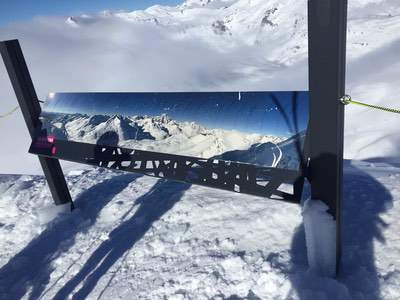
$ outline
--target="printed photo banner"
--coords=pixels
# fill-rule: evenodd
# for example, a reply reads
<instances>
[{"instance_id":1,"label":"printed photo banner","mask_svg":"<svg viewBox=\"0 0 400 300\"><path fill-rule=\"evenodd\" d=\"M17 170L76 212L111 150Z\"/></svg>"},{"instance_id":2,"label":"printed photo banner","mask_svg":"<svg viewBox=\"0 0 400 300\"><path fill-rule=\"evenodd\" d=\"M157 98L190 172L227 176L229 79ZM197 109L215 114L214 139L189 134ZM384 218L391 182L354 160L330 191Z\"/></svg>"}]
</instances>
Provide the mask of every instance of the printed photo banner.
<instances>
[{"instance_id":1,"label":"printed photo banner","mask_svg":"<svg viewBox=\"0 0 400 300\"><path fill-rule=\"evenodd\" d=\"M301 168L308 123L308 92L218 92L216 93L64 93L50 94L40 116L41 124L31 145L29 152L43 156L152 176L265 197L278 200L299 203L301 194L303 173Z\"/></svg>"},{"instance_id":2,"label":"printed photo banner","mask_svg":"<svg viewBox=\"0 0 400 300\"><path fill-rule=\"evenodd\" d=\"M131 149L207 159L214 159L298 171L308 122L308 92L205 92L203 93L50 93L44 106L41 116L42 127L31 149L35 153L35 147L42 150L44 142L57 140L78 142L109 146L116 146Z\"/></svg>"}]
</instances>

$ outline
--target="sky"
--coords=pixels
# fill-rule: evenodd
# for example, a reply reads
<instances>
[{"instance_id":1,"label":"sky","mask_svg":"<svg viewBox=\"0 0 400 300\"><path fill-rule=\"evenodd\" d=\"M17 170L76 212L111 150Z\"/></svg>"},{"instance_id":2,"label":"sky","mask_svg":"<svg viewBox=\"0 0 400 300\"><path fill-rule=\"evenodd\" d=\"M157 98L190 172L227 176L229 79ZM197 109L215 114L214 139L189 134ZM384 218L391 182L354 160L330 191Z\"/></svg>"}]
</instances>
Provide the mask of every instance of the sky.
<instances>
[{"instance_id":1,"label":"sky","mask_svg":"<svg viewBox=\"0 0 400 300\"><path fill-rule=\"evenodd\" d=\"M117 114L127 116L158 116L165 114L178 122L194 122L207 128L211 129L215 128L283 137L289 137L295 134L292 105L292 92L222 92L218 93L212 92L205 93L69 93L51 94L44 108L45 112L72 113L80 113L92 115L103 114L111 116ZM296 101L298 121L297 122L299 132L306 129L308 118L308 92L299 92ZM272 93L291 122L289 126L277 105L271 97Z\"/></svg>"},{"instance_id":2,"label":"sky","mask_svg":"<svg viewBox=\"0 0 400 300\"><path fill-rule=\"evenodd\" d=\"M0 26L8 24L11 22L22 21L28 21L37 16L52 16L59 15L64 16L77 15L85 13L93 13L106 10L132 10L144 9L155 4L176 6L184 1L182 0L0 0Z\"/></svg>"}]
</instances>

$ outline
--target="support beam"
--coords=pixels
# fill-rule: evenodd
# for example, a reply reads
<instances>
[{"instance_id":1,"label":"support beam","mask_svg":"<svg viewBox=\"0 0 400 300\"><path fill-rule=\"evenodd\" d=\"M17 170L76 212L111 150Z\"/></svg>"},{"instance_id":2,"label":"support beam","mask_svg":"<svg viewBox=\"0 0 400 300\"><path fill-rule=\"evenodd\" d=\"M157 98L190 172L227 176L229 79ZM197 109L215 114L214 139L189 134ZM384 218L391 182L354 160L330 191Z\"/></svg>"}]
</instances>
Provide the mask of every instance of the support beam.
<instances>
[{"instance_id":1,"label":"support beam","mask_svg":"<svg viewBox=\"0 0 400 300\"><path fill-rule=\"evenodd\" d=\"M40 124L39 116L41 112L41 108L20 46L18 40L12 40L0 42L0 52L7 70L19 104L29 132L32 138L34 137L35 130ZM50 191L56 205L72 203L71 197L58 159L39 157L40 163L49 186Z\"/></svg>"},{"instance_id":2,"label":"support beam","mask_svg":"<svg viewBox=\"0 0 400 300\"><path fill-rule=\"evenodd\" d=\"M341 214L343 159L344 106L337 100L345 94L345 69L347 14L347 0L308 0L308 9L309 51L310 126L310 151L309 180L311 184L311 198L324 201L329 206L329 211L334 217L336 221L336 273L339 267L341 254Z\"/></svg>"}]
</instances>

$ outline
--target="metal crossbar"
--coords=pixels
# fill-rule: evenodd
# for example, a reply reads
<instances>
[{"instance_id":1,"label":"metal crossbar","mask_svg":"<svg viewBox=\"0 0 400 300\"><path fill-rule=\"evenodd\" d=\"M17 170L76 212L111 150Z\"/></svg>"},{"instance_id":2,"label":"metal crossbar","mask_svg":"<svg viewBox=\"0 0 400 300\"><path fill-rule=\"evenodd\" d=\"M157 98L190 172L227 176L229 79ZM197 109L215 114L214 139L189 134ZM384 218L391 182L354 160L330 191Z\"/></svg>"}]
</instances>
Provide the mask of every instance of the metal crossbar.
<instances>
[{"instance_id":1,"label":"metal crossbar","mask_svg":"<svg viewBox=\"0 0 400 300\"><path fill-rule=\"evenodd\" d=\"M174 155L155 152L136 150L124 148L53 139L43 136L33 141L29 151L31 153L43 156L108 168L143 174L155 177L169 179L242 193L266 197L276 196L273 199L295 203L299 203L298 181L302 179L302 172L274 168L260 167L253 165L213 159L206 159L187 156ZM294 184L297 191L293 194L278 190L282 183Z\"/></svg>"}]
</instances>

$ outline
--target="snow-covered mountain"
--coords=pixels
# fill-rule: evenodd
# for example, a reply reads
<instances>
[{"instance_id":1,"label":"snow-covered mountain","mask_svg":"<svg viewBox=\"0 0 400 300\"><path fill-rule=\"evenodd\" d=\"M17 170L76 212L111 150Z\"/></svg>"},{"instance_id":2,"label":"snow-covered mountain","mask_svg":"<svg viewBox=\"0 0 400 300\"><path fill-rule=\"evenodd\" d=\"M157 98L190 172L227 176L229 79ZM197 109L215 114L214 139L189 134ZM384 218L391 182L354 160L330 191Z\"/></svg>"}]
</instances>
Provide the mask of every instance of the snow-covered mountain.
<instances>
[{"instance_id":1,"label":"snow-covered mountain","mask_svg":"<svg viewBox=\"0 0 400 300\"><path fill-rule=\"evenodd\" d=\"M295 150L294 139L268 135L244 133L235 130L213 129L206 128L193 122L179 122L170 118L165 114L158 116L125 116L117 115L111 116L99 115L45 113L42 120L45 129L56 138L96 144L101 139L102 144L123 146L127 148L207 158L213 157L249 163L255 163L267 166L276 166L280 160L287 162L280 167L297 168L298 161L293 153ZM113 132L119 137L111 141L103 138L107 132ZM281 143L285 152L280 150Z\"/></svg>"},{"instance_id":2,"label":"snow-covered mountain","mask_svg":"<svg viewBox=\"0 0 400 300\"><path fill-rule=\"evenodd\" d=\"M258 143L251 145L251 147L245 150L235 150L229 151L215 157L223 160L240 161L246 163L276 167L284 169L298 170L300 166L301 155L302 155L306 132L301 132L277 143L271 142Z\"/></svg>"},{"instance_id":3,"label":"snow-covered mountain","mask_svg":"<svg viewBox=\"0 0 400 300\"><path fill-rule=\"evenodd\" d=\"M128 12L116 12L106 11L98 15L92 15L70 16L65 22L68 26L75 27L80 26L84 27L94 23L112 19L117 19L129 22L128 26L134 26L139 24L154 25L163 33L176 40L199 39L223 52L236 47L249 46L260 49L264 54L257 58L265 63L269 63L278 67L289 66L307 58L307 2L292 0L284 1L272 0L189 0L175 7L156 5L144 10ZM348 48L348 57L352 59L369 53L399 38L397 33L400 16L400 7L395 0L382 0L378 1L362 0L349 1Z\"/></svg>"},{"instance_id":4,"label":"snow-covered mountain","mask_svg":"<svg viewBox=\"0 0 400 300\"><path fill-rule=\"evenodd\" d=\"M129 22L128 26L143 25L155 26L163 33L175 40L197 39L205 42L219 51L224 52L235 47L255 47L266 52L257 59L274 67L289 65L305 57L307 51L306 10L305 1L283 1L272 0L268 1L258 0L191 0L175 7L170 7L157 5L141 11L125 12L112 12L108 11L96 16L75 16L67 18L66 23L70 27L88 26L94 22L100 22L106 19L117 19Z\"/></svg>"}]
</instances>

